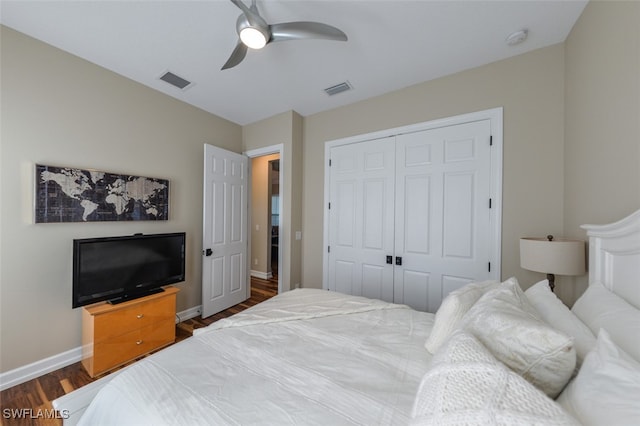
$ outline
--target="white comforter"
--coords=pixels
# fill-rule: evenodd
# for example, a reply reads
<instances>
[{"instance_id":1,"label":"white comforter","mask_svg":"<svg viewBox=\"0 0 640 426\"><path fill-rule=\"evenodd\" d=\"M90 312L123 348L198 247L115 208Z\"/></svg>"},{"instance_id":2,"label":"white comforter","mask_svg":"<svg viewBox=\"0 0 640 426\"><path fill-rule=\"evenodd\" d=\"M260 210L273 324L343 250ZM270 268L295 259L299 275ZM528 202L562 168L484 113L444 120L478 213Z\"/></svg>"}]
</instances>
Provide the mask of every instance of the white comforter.
<instances>
[{"instance_id":1,"label":"white comforter","mask_svg":"<svg viewBox=\"0 0 640 426\"><path fill-rule=\"evenodd\" d=\"M429 356L423 345L433 324L433 315L415 311L404 306L319 290L306 289L287 292L241 313L200 330L191 338L170 347L129 367L106 385L96 397L81 420L82 425L228 425L372 425L409 424L412 406L419 383L428 366Z\"/></svg>"}]
</instances>

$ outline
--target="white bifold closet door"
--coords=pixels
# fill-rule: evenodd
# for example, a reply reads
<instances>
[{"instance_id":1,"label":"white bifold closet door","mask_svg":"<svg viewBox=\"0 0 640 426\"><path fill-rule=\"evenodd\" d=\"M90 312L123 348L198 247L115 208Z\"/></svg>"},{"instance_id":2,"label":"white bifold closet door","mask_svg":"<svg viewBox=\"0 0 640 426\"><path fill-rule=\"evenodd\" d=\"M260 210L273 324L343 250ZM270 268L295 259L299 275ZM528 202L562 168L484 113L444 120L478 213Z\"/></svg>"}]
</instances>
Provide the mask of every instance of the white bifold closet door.
<instances>
[{"instance_id":1,"label":"white bifold closet door","mask_svg":"<svg viewBox=\"0 0 640 426\"><path fill-rule=\"evenodd\" d=\"M488 279L491 241L490 218L491 161L490 148L490 120L478 121L339 146L331 147L328 267L328 288L335 291L407 304L416 309L434 312L448 293L472 281Z\"/></svg>"},{"instance_id":2,"label":"white bifold closet door","mask_svg":"<svg viewBox=\"0 0 640 426\"><path fill-rule=\"evenodd\" d=\"M394 252L395 172L395 137L339 146L331 149L331 164L329 222L329 289L348 294L359 295L389 301L394 300L394 270L387 262L387 256L392 256Z\"/></svg>"}]
</instances>

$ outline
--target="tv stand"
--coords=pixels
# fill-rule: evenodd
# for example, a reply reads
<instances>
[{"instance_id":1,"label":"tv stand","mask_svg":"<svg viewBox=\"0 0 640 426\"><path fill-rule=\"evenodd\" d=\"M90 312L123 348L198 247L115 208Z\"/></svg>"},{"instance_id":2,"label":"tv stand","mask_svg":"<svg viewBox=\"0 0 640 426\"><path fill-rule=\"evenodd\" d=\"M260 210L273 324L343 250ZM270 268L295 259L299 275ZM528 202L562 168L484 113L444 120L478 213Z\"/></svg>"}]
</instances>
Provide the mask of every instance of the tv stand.
<instances>
[{"instance_id":1,"label":"tv stand","mask_svg":"<svg viewBox=\"0 0 640 426\"><path fill-rule=\"evenodd\" d=\"M164 291L164 289L160 287L145 291L144 293L136 294L128 294L121 297L114 298L107 301L109 304L116 305L125 302L133 300L155 294L160 293Z\"/></svg>"},{"instance_id":2,"label":"tv stand","mask_svg":"<svg viewBox=\"0 0 640 426\"><path fill-rule=\"evenodd\" d=\"M175 342L176 293L180 290L174 287L166 287L161 292L132 300L128 300L117 304L103 302L84 307L82 311L83 328L82 333L82 363L90 376L94 377L133 360L143 355Z\"/></svg>"}]
</instances>

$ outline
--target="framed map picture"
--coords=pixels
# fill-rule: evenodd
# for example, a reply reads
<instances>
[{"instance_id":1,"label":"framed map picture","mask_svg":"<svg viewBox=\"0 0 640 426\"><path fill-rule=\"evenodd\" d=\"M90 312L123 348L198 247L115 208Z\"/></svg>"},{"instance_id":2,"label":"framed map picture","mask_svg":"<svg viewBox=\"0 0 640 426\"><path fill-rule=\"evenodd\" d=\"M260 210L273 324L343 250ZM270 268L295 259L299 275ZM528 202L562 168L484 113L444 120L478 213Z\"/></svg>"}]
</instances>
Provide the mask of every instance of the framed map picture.
<instances>
[{"instance_id":1,"label":"framed map picture","mask_svg":"<svg viewBox=\"0 0 640 426\"><path fill-rule=\"evenodd\" d=\"M168 220L169 202L169 180L79 169L41 165L36 165L35 175L36 189L35 212L35 222L39 223L157 220Z\"/></svg>"}]
</instances>

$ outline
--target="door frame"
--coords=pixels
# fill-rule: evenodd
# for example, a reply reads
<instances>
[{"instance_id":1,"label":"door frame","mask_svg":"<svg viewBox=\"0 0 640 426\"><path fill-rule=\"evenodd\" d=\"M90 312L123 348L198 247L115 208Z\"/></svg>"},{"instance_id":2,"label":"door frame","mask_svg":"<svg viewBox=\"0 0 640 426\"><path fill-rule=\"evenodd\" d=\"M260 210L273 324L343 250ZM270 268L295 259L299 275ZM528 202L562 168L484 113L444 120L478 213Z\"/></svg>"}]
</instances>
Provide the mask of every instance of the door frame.
<instances>
[{"instance_id":1,"label":"door frame","mask_svg":"<svg viewBox=\"0 0 640 426\"><path fill-rule=\"evenodd\" d=\"M491 239L490 237L491 246L490 251L492 272L496 271L498 279L501 279L501 249L502 237L501 233L502 213L502 184L503 162L503 107L496 107L491 109L458 115L445 118L358 135L325 142L324 169L323 244L323 275L322 288L328 291L329 251L329 212L328 207L330 200L330 169L329 162L331 149L338 146L357 143L409 133L484 120L490 120L492 143L490 166L490 177L491 185L490 194L492 211L490 217Z\"/></svg>"},{"instance_id":2,"label":"door frame","mask_svg":"<svg viewBox=\"0 0 640 426\"><path fill-rule=\"evenodd\" d=\"M284 169L284 144L278 144L265 147L249 150L242 153L250 159L275 154L279 154L280 163L279 182L281 190L279 198L279 219L278 258L278 294L282 293L283 273L283 256L289 252L289 242L284 234L284 230L282 225L286 219L286 213L283 208L284 200L288 195L281 189L285 187L283 177L286 172ZM252 206L251 197L249 197L248 227L251 231L252 217ZM249 161L249 194L252 190L251 182L252 180L252 161ZM251 252L251 232L248 232L248 251ZM247 268L250 275L251 261L252 256L249 255ZM251 280L249 276L248 292L250 297Z\"/></svg>"}]
</instances>

